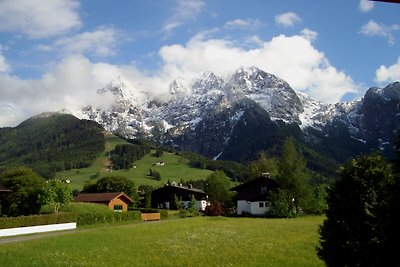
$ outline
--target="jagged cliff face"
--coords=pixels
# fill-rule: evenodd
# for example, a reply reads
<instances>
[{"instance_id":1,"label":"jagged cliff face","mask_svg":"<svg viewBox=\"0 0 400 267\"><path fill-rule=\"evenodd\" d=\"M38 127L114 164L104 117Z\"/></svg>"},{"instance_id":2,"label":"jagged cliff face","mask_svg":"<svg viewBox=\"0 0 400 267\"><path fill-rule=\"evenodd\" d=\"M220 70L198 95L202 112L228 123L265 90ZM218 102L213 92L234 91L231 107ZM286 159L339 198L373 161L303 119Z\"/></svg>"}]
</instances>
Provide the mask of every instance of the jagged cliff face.
<instances>
[{"instance_id":1,"label":"jagged cliff face","mask_svg":"<svg viewBox=\"0 0 400 267\"><path fill-rule=\"evenodd\" d=\"M277 146L288 136L294 136L301 142L336 159L343 160L352 155L374 149L380 149L385 152L391 150L399 125L400 82L393 83L384 88L370 88L363 99L349 103L327 104L315 100L303 94L295 92L286 81L252 66L251 68L241 68L224 79L208 71L192 81L179 78L170 83L168 101L160 102L120 80L115 81L99 91L99 95L111 91L115 96L115 100L109 108L103 109L89 106L84 108L82 112L84 117L99 122L108 130L132 138L145 136L180 149L191 150L213 158L239 160L243 161L255 156L257 150L275 151Z\"/></svg>"}]
</instances>

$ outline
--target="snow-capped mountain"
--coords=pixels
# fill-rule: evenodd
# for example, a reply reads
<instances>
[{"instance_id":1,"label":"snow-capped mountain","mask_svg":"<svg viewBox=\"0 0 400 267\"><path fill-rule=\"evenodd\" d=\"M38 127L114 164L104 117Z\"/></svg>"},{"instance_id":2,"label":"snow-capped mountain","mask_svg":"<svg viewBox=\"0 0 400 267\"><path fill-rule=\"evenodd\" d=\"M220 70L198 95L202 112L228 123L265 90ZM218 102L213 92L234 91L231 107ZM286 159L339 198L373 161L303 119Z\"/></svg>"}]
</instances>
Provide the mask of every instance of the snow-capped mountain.
<instances>
[{"instance_id":1,"label":"snow-capped mountain","mask_svg":"<svg viewBox=\"0 0 400 267\"><path fill-rule=\"evenodd\" d=\"M293 90L286 81L255 67L241 68L226 77L219 77L209 71L190 81L178 78L170 83L168 96L164 102L155 99L119 78L98 91L99 95L110 91L116 98L108 109L89 106L84 108L82 112L85 118L97 121L110 131L132 138L145 136L180 149L192 150L214 158L236 159L243 160L251 158L250 153L255 156L255 150L275 151L274 145L279 145L286 136L293 136L313 149L324 152L328 156L341 160L360 151L364 152L376 148L383 150L393 145L396 132L400 127L399 113L400 93L400 82L394 83L384 88L370 88L363 99L347 103L326 104ZM247 155L246 157L235 155L240 152ZM241 147L239 152L232 147Z\"/></svg>"}]
</instances>

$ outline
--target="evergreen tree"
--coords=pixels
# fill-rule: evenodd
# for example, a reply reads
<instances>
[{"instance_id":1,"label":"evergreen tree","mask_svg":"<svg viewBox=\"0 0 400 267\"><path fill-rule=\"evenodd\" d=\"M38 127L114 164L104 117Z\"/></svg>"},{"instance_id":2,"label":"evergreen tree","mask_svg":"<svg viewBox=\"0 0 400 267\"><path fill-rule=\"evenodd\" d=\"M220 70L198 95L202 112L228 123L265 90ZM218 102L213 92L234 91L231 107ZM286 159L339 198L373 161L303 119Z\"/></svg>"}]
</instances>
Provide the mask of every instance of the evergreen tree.
<instances>
[{"instance_id":1,"label":"evergreen tree","mask_svg":"<svg viewBox=\"0 0 400 267\"><path fill-rule=\"evenodd\" d=\"M397 240L392 239L392 234L396 232L398 238L398 221L393 221L391 215L400 213L397 202L394 206L388 205L394 183L390 165L378 153L370 156L361 156L346 163L340 170L340 178L328 192L328 208L325 220L320 230L320 246L318 250L318 256L329 266L390 266L389 262L398 262L393 253L398 247ZM388 226L397 224L396 229L392 229ZM397 210L392 209L397 206Z\"/></svg>"}]
</instances>

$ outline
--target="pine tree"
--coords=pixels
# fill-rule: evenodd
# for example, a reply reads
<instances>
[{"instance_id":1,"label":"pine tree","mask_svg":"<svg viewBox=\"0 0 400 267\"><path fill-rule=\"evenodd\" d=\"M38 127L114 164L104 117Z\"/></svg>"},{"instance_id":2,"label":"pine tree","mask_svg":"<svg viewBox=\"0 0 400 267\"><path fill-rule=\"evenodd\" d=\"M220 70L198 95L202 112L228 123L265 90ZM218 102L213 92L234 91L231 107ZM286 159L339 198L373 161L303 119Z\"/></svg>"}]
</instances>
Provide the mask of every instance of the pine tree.
<instances>
[{"instance_id":1,"label":"pine tree","mask_svg":"<svg viewBox=\"0 0 400 267\"><path fill-rule=\"evenodd\" d=\"M397 263L398 240L392 239L396 232L398 238L398 221L394 221L392 215L398 216L398 203L390 203L394 181L390 166L381 155L375 154L370 156L361 156L346 163L340 170L340 178L329 191L327 200L328 208L326 215L326 219L320 229L320 246L318 250L318 256L329 266L394 266L388 263Z\"/></svg>"}]
</instances>

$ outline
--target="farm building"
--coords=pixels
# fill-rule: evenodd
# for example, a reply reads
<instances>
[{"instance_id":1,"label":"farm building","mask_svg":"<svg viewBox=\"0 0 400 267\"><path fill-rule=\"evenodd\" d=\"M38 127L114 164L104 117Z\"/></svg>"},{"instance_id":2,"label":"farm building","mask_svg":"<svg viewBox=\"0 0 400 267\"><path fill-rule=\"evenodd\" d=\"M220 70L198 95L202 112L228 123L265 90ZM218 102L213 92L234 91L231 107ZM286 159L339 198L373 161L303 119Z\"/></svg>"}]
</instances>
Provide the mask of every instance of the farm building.
<instances>
[{"instance_id":1,"label":"farm building","mask_svg":"<svg viewBox=\"0 0 400 267\"><path fill-rule=\"evenodd\" d=\"M182 200L184 208L188 208L190 202L193 196L196 200L195 208L200 211L204 211L207 205L209 205L208 197L203 190L194 188L190 185L187 187L180 184L176 186L175 182L164 186L160 188L153 190L151 196L152 203L152 207L157 208L176 209L176 199Z\"/></svg>"},{"instance_id":2,"label":"farm building","mask_svg":"<svg viewBox=\"0 0 400 267\"><path fill-rule=\"evenodd\" d=\"M128 210L128 205L134 202L133 201L133 200L123 192L115 192L111 193L82 193L77 196L74 198L74 202L85 202L101 204L107 205L110 209L115 211L116 212L124 212Z\"/></svg>"},{"instance_id":3,"label":"farm building","mask_svg":"<svg viewBox=\"0 0 400 267\"><path fill-rule=\"evenodd\" d=\"M240 215L244 213L248 213L254 215L264 215L269 209L268 197L268 193L274 190L278 187L278 183L274 179L270 178L269 173L265 173L260 177L232 188L231 187L231 191L237 192L237 214Z\"/></svg>"}]
</instances>

